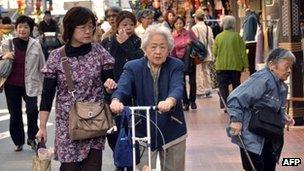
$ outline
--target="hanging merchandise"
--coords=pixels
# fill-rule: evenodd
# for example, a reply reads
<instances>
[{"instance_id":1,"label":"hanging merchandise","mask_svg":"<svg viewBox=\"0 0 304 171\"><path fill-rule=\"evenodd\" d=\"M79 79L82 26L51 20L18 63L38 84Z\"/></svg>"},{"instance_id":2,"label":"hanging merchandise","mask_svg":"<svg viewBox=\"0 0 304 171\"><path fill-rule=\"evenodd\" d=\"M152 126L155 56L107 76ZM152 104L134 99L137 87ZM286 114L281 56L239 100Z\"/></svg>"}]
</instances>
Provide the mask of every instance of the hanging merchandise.
<instances>
[{"instance_id":1,"label":"hanging merchandise","mask_svg":"<svg viewBox=\"0 0 304 171\"><path fill-rule=\"evenodd\" d=\"M23 15L25 10L25 5L24 0L17 0L18 8L18 13L19 15Z\"/></svg>"},{"instance_id":2,"label":"hanging merchandise","mask_svg":"<svg viewBox=\"0 0 304 171\"><path fill-rule=\"evenodd\" d=\"M35 2L28 0L26 0L25 3L26 9L25 7L24 14L25 15L30 15L34 10L34 4L33 3Z\"/></svg>"},{"instance_id":3,"label":"hanging merchandise","mask_svg":"<svg viewBox=\"0 0 304 171\"><path fill-rule=\"evenodd\" d=\"M36 5L35 3L36 9L36 15L40 16L42 12L41 9L41 0L36 0Z\"/></svg>"},{"instance_id":4,"label":"hanging merchandise","mask_svg":"<svg viewBox=\"0 0 304 171\"><path fill-rule=\"evenodd\" d=\"M53 5L52 0L48 0L49 4L48 10L51 11L53 10L52 3Z\"/></svg>"}]
</instances>

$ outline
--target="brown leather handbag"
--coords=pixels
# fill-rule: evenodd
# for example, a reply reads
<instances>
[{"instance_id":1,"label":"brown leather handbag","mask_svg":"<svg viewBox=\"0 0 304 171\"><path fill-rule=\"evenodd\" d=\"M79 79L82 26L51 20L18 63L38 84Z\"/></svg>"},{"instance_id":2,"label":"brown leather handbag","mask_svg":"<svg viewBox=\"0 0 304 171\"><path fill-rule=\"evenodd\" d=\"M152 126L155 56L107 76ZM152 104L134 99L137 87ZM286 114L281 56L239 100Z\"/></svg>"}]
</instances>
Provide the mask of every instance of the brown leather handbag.
<instances>
[{"instance_id":1,"label":"brown leather handbag","mask_svg":"<svg viewBox=\"0 0 304 171\"><path fill-rule=\"evenodd\" d=\"M69 135L71 140L80 140L99 137L103 135L106 135L108 130L114 126L112 115L109 107L107 103L103 101L97 102L80 102L76 101L72 107L69 113ZM61 50L61 60L67 81L68 89L69 93L74 97L74 86L72 80L70 65L65 54L64 46Z\"/></svg>"}]
</instances>

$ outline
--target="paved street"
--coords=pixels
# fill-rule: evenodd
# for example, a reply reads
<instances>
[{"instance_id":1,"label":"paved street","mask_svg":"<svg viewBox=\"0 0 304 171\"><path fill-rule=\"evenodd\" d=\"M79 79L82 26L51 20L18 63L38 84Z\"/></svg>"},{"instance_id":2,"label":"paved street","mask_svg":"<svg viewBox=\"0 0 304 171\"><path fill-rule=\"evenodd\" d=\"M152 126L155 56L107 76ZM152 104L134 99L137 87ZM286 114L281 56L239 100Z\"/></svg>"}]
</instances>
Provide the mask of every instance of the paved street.
<instances>
[{"instance_id":1,"label":"paved street","mask_svg":"<svg viewBox=\"0 0 304 171\"><path fill-rule=\"evenodd\" d=\"M242 170L238 149L235 145L231 144L229 139L226 136L225 128L227 124L227 115L222 112L219 108L217 95L213 94L213 98L205 99L198 99L198 109L186 113L186 115L188 126L188 133L186 159L186 171L218 171L222 170L233 171L238 171ZM17 153L13 151L14 146L10 137L5 138L0 138L0 171L30 171L34 152L26 145L23 151ZM300 171L304 170L304 127L292 127L289 132L286 132L284 149L281 158L292 157L298 157L302 159L302 164L297 167L282 167L280 162L277 171ZM113 171L114 169L112 162L112 153L107 146L103 156L103 171ZM50 119L48 129L48 147L52 147L54 138L54 113L52 113ZM8 120L0 121L0 134L8 130ZM3 94L0 94L1 110L6 107ZM59 163L53 160L52 163L52 170L58 170ZM1 113L0 118L6 116L8 113Z\"/></svg>"}]
</instances>

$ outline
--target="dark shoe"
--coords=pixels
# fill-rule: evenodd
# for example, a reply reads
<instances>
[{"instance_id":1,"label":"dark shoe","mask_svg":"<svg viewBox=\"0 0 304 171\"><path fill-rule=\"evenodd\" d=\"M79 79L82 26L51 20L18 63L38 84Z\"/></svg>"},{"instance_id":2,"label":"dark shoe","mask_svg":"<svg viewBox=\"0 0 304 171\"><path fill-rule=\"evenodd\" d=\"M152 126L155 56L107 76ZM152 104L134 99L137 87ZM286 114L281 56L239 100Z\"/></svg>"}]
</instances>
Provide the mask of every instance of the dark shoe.
<instances>
[{"instance_id":1,"label":"dark shoe","mask_svg":"<svg viewBox=\"0 0 304 171\"><path fill-rule=\"evenodd\" d=\"M185 111L189 111L189 104L185 104L183 107L184 112Z\"/></svg>"},{"instance_id":2,"label":"dark shoe","mask_svg":"<svg viewBox=\"0 0 304 171\"><path fill-rule=\"evenodd\" d=\"M211 92L207 92L206 94L206 98L212 98Z\"/></svg>"},{"instance_id":3,"label":"dark shoe","mask_svg":"<svg viewBox=\"0 0 304 171\"><path fill-rule=\"evenodd\" d=\"M15 152L18 152L23 150L23 145L16 145L14 149Z\"/></svg>"},{"instance_id":4,"label":"dark shoe","mask_svg":"<svg viewBox=\"0 0 304 171\"><path fill-rule=\"evenodd\" d=\"M29 139L28 138L27 143L30 147L31 146L32 149L35 150L37 149L37 144L35 140Z\"/></svg>"},{"instance_id":5,"label":"dark shoe","mask_svg":"<svg viewBox=\"0 0 304 171\"><path fill-rule=\"evenodd\" d=\"M191 109L197 109L197 106L195 102L192 102L191 105Z\"/></svg>"}]
</instances>

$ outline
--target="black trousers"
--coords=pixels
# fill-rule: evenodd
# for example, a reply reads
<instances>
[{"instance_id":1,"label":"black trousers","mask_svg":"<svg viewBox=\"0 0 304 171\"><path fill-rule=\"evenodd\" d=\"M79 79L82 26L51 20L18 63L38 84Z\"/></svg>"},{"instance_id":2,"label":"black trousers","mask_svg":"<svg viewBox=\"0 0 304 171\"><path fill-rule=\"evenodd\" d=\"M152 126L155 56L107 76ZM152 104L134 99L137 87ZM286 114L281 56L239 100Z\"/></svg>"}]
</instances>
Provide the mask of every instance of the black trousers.
<instances>
[{"instance_id":1,"label":"black trousers","mask_svg":"<svg viewBox=\"0 0 304 171\"><path fill-rule=\"evenodd\" d=\"M10 134L15 145L23 145L25 142L25 138L24 127L22 117L22 97L25 102L27 118L28 134L28 139L30 139L34 140L37 132L38 132L38 128L37 124L38 114L37 97L30 97L26 95L26 91L24 87L15 86L6 84L4 88L6 97L7 104L10 115Z\"/></svg>"},{"instance_id":2,"label":"black trousers","mask_svg":"<svg viewBox=\"0 0 304 171\"><path fill-rule=\"evenodd\" d=\"M255 64L256 50L256 42L252 43L246 43L246 48L248 51L248 56L249 70L251 76L254 72L256 72L255 68Z\"/></svg>"},{"instance_id":3,"label":"black trousers","mask_svg":"<svg viewBox=\"0 0 304 171\"><path fill-rule=\"evenodd\" d=\"M191 69L191 72L187 75L189 75L189 83L190 87L189 98L188 95L186 87L186 78L185 80L186 75L184 75L184 86L183 99L183 103L185 104L189 104L191 102L195 102L196 100L196 91L197 87L196 82L196 65L194 64Z\"/></svg>"},{"instance_id":4,"label":"black trousers","mask_svg":"<svg viewBox=\"0 0 304 171\"><path fill-rule=\"evenodd\" d=\"M240 85L241 72L239 71L221 70L219 71L217 71L217 77L219 89L220 93L226 103L227 99L227 98L229 94L229 84L232 84L233 89ZM220 101L220 108L224 108L225 107L221 100Z\"/></svg>"},{"instance_id":5,"label":"black trousers","mask_svg":"<svg viewBox=\"0 0 304 171\"><path fill-rule=\"evenodd\" d=\"M92 149L91 149L89 153L87 158L80 162L62 163L61 162L60 171L101 171L102 165L102 150Z\"/></svg>"},{"instance_id":6,"label":"black trousers","mask_svg":"<svg viewBox=\"0 0 304 171\"><path fill-rule=\"evenodd\" d=\"M250 156L254 166L257 171L275 171L276 165L276 157L273 150L271 143L271 141L267 140L265 140L265 143L261 155L256 154L248 151L249 155ZM253 170L251 166L243 148L240 148L241 157L242 161L243 168L247 171L251 171Z\"/></svg>"}]
</instances>

